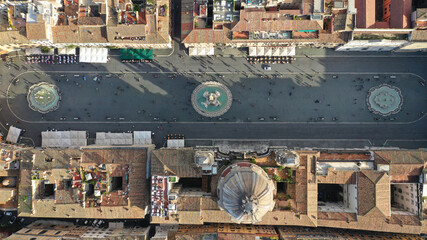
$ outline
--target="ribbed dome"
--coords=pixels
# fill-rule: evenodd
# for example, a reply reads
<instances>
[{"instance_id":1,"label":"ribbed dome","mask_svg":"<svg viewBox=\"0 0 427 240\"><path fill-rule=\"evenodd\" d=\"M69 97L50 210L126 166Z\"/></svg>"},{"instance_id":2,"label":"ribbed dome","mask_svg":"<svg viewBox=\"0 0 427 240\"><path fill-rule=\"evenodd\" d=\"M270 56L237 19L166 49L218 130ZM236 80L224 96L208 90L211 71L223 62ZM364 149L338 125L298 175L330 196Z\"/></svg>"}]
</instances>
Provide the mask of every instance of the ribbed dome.
<instances>
[{"instance_id":1,"label":"ribbed dome","mask_svg":"<svg viewBox=\"0 0 427 240\"><path fill-rule=\"evenodd\" d=\"M232 221L238 223L253 224L261 221L263 216L269 211L273 210L275 203L273 197L275 187L273 182L263 170L263 169L256 165L249 163L238 163L228 167L222 173L218 183L218 203L221 209L229 213Z\"/></svg>"}]
</instances>

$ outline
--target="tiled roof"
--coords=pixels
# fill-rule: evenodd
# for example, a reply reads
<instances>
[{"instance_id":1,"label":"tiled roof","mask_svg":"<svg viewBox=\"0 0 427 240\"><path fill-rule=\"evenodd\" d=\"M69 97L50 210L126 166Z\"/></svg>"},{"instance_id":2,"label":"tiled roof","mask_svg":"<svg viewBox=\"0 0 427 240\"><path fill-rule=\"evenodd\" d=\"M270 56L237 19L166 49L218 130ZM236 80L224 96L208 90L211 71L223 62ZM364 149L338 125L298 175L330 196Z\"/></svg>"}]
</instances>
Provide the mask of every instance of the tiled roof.
<instances>
[{"instance_id":1,"label":"tiled roof","mask_svg":"<svg viewBox=\"0 0 427 240\"><path fill-rule=\"evenodd\" d=\"M27 168L28 169L46 170L55 169L74 167L78 166L78 161L74 160L71 161L70 159L73 158L79 159L81 155L81 151L78 149L63 149L59 150L55 149L47 149L40 150L42 149L33 149L22 151L21 154L22 158L26 160L31 160L32 165ZM53 161L46 161L46 159L50 159Z\"/></svg>"},{"instance_id":2,"label":"tiled roof","mask_svg":"<svg viewBox=\"0 0 427 240\"><path fill-rule=\"evenodd\" d=\"M8 44L14 44L25 43L29 43L29 41L27 37L25 36L26 34L19 31L15 31L11 30L13 31L0 31L0 43L1 45Z\"/></svg>"},{"instance_id":3,"label":"tiled roof","mask_svg":"<svg viewBox=\"0 0 427 240\"><path fill-rule=\"evenodd\" d=\"M99 25L97 26L103 25L105 24L105 20L101 17L79 17L78 20L78 25Z\"/></svg>"},{"instance_id":4,"label":"tiled roof","mask_svg":"<svg viewBox=\"0 0 427 240\"><path fill-rule=\"evenodd\" d=\"M408 215L394 214L392 215L391 216L390 223L393 224L406 225L410 225L421 226L421 223L417 215Z\"/></svg>"},{"instance_id":5,"label":"tiled roof","mask_svg":"<svg viewBox=\"0 0 427 240\"><path fill-rule=\"evenodd\" d=\"M384 150L380 151L375 151L375 152L378 156L391 163L392 164L425 164L423 163L427 161L427 152L423 150Z\"/></svg>"},{"instance_id":6,"label":"tiled roof","mask_svg":"<svg viewBox=\"0 0 427 240\"><path fill-rule=\"evenodd\" d=\"M383 173L376 172L370 171L363 171L358 173L358 214L363 216L369 214L370 217L385 216L390 216L391 212L390 187L390 180L387 174Z\"/></svg>"},{"instance_id":7,"label":"tiled roof","mask_svg":"<svg viewBox=\"0 0 427 240\"><path fill-rule=\"evenodd\" d=\"M182 211L200 211L201 207L201 200L203 200L199 197L178 197L177 202L177 211L181 212Z\"/></svg>"},{"instance_id":8,"label":"tiled roof","mask_svg":"<svg viewBox=\"0 0 427 240\"><path fill-rule=\"evenodd\" d=\"M84 43L103 43L107 42L106 36L107 37L106 31L106 27L104 26L99 26L101 27L95 26L80 26L79 29L79 42Z\"/></svg>"},{"instance_id":9,"label":"tiled roof","mask_svg":"<svg viewBox=\"0 0 427 240\"><path fill-rule=\"evenodd\" d=\"M28 159L33 163L30 167L38 176L55 183L58 189L55 195L55 201L43 199L36 199L29 203L25 201L29 195L31 200L31 184L29 171L25 176L20 178L20 196L19 200L21 205L20 216L35 217L66 218L109 218L113 219L122 218L140 218L145 215L145 209L148 204L149 196L149 190L147 189L146 176L147 148L135 147L97 147L86 147L81 150L71 149L48 149L28 151L24 151L23 158ZM122 169L129 169L129 173L128 178L130 191L127 193L128 199L127 204L122 206L84 207L77 202L77 193L65 190L62 181L64 179L71 179L71 174L68 169L82 167L88 169L92 166L98 166L101 164L106 164L107 171L113 176L117 173L114 169L122 173L119 175L124 177ZM32 209L26 210L22 208L27 205L32 206ZM54 159L48 162L44 161L46 157ZM21 170L21 177L27 171ZM45 169L52 169L49 171L42 171Z\"/></svg>"},{"instance_id":10,"label":"tiled roof","mask_svg":"<svg viewBox=\"0 0 427 240\"><path fill-rule=\"evenodd\" d=\"M317 179L318 183L324 183L343 184L356 184L356 172L350 171L337 171L333 169L329 168L331 169L328 169L328 173L326 176L318 175L317 174Z\"/></svg>"},{"instance_id":11,"label":"tiled roof","mask_svg":"<svg viewBox=\"0 0 427 240\"><path fill-rule=\"evenodd\" d=\"M179 177L190 178L201 178L201 168L196 167L194 160L194 152L193 148L181 148L177 149L157 149L152 151L151 164L152 168L151 173L153 175L175 175ZM169 173L164 173L167 171Z\"/></svg>"},{"instance_id":12,"label":"tiled roof","mask_svg":"<svg viewBox=\"0 0 427 240\"><path fill-rule=\"evenodd\" d=\"M78 28L76 25L72 24L73 25L69 25L53 26L52 28L53 42L58 43L78 43L79 41L79 33Z\"/></svg>"},{"instance_id":13,"label":"tiled roof","mask_svg":"<svg viewBox=\"0 0 427 240\"><path fill-rule=\"evenodd\" d=\"M320 161L335 160L346 161L365 160L370 160L371 156L371 153L369 152L321 152L319 157L318 160Z\"/></svg>"},{"instance_id":14,"label":"tiled roof","mask_svg":"<svg viewBox=\"0 0 427 240\"><path fill-rule=\"evenodd\" d=\"M203 29L193 29L185 38L182 42L185 43L224 43L231 42L231 33L230 31L225 25L223 30Z\"/></svg>"},{"instance_id":15,"label":"tiled roof","mask_svg":"<svg viewBox=\"0 0 427 240\"><path fill-rule=\"evenodd\" d=\"M131 42L129 43L144 41L142 40L116 40L115 37L135 37L146 36L146 26L141 24L136 24L132 25L123 25L111 26L107 26L107 38L109 42L113 42L126 43Z\"/></svg>"},{"instance_id":16,"label":"tiled roof","mask_svg":"<svg viewBox=\"0 0 427 240\"><path fill-rule=\"evenodd\" d=\"M70 17L77 17L78 15L78 5L68 5L70 6L65 6L64 9L65 14Z\"/></svg>"},{"instance_id":17,"label":"tiled roof","mask_svg":"<svg viewBox=\"0 0 427 240\"><path fill-rule=\"evenodd\" d=\"M46 29L45 22L39 22L35 23L28 23L26 24L26 28L27 38L30 40L45 40L46 38Z\"/></svg>"},{"instance_id":18,"label":"tiled roof","mask_svg":"<svg viewBox=\"0 0 427 240\"><path fill-rule=\"evenodd\" d=\"M321 30L322 28L317 21L305 20L288 20L281 16L278 11L270 12L263 10L240 10L240 20L232 29L232 31L247 31L251 32L256 31L281 31L304 30Z\"/></svg>"},{"instance_id":19,"label":"tiled roof","mask_svg":"<svg viewBox=\"0 0 427 240\"><path fill-rule=\"evenodd\" d=\"M318 212L318 219L331 220L351 221L357 221L357 217L356 213L340 212Z\"/></svg>"},{"instance_id":20,"label":"tiled roof","mask_svg":"<svg viewBox=\"0 0 427 240\"><path fill-rule=\"evenodd\" d=\"M392 182L411 182L418 181L418 177L421 173L425 162L427 162L427 155L426 151L420 150L385 150L383 151L375 151L376 155L376 158L379 158L386 162L390 163L390 170L389 174Z\"/></svg>"}]
</instances>

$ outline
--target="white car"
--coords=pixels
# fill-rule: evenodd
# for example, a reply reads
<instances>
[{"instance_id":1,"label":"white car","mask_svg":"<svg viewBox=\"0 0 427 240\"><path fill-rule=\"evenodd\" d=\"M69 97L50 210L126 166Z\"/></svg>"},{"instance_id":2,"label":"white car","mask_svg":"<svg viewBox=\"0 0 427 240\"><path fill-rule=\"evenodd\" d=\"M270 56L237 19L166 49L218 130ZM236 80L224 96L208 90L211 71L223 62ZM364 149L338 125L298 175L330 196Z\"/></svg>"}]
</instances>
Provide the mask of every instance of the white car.
<instances>
[{"instance_id":1,"label":"white car","mask_svg":"<svg viewBox=\"0 0 427 240\"><path fill-rule=\"evenodd\" d=\"M269 66L264 66L263 69L267 71L271 70L271 67Z\"/></svg>"}]
</instances>

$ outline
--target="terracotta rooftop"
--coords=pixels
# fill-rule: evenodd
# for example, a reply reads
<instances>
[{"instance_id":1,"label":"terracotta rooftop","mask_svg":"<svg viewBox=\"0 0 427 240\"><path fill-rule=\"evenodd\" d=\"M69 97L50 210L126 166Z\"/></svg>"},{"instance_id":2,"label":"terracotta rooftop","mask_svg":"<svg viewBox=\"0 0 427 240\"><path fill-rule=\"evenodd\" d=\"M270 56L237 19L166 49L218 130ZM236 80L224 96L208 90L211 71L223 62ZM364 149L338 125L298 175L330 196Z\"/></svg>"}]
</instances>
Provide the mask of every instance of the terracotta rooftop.
<instances>
[{"instance_id":1,"label":"terracotta rooftop","mask_svg":"<svg viewBox=\"0 0 427 240\"><path fill-rule=\"evenodd\" d=\"M417 182L419 176L423 170L424 164L427 160L427 156L426 151L418 150L387 150L383 151L375 151L376 155L376 158L380 158L384 161L390 163L390 170L389 174L392 182Z\"/></svg>"},{"instance_id":2,"label":"terracotta rooftop","mask_svg":"<svg viewBox=\"0 0 427 240\"><path fill-rule=\"evenodd\" d=\"M107 37L106 31L106 27L104 26L80 26L79 29L79 42L86 43L102 43L107 42L106 36Z\"/></svg>"},{"instance_id":3,"label":"terracotta rooftop","mask_svg":"<svg viewBox=\"0 0 427 240\"><path fill-rule=\"evenodd\" d=\"M357 217L356 213L342 212L318 212L318 219L329 220L333 220L350 221L357 221Z\"/></svg>"},{"instance_id":4,"label":"terracotta rooftop","mask_svg":"<svg viewBox=\"0 0 427 240\"><path fill-rule=\"evenodd\" d=\"M331 168L330 168L327 175L317 175L317 179L318 183L324 183L343 184L356 184L356 177L357 173L353 171L337 171Z\"/></svg>"},{"instance_id":5,"label":"terracotta rooftop","mask_svg":"<svg viewBox=\"0 0 427 240\"><path fill-rule=\"evenodd\" d=\"M356 152L352 153L344 152L321 152L318 161L338 160L341 161L353 161L362 160L366 161L371 159L371 153L369 152Z\"/></svg>"},{"instance_id":6,"label":"terracotta rooftop","mask_svg":"<svg viewBox=\"0 0 427 240\"><path fill-rule=\"evenodd\" d=\"M376 154L380 157L392 164L425 164L423 163L427 161L427 152L422 150L385 150L381 151L375 151Z\"/></svg>"},{"instance_id":7,"label":"terracotta rooftop","mask_svg":"<svg viewBox=\"0 0 427 240\"><path fill-rule=\"evenodd\" d=\"M146 29L145 25L140 24L137 24L133 25L123 25L111 26L107 26L107 37L109 42L118 42L123 43L139 41L140 40L118 40L114 38L119 37L137 37L146 36Z\"/></svg>"},{"instance_id":8,"label":"terracotta rooftop","mask_svg":"<svg viewBox=\"0 0 427 240\"><path fill-rule=\"evenodd\" d=\"M179 177L188 178L202 178L201 169L197 167L194 162L194 152L193 148L182 148L178 149L157 149L152 151L151 164L151 175L175 175Z\"/></svg>"},{"instance_id":9,"label":"terracotta rooftop","mask_svg":"<svg viewBox=\"0 0 427 240\"><path fill-rule=\"evenodd\" d=\"M270 12L263 10L244 10L246 9L240 11L240 20L232 29L232 31L247 31L251 32L256 31L282 31L305 30L322 30L322 26L316 21L306 20L288 20L281 16L281 14L277 11Z\"/></svg>"},{"instance_id":10,"label":"terracotta rooftop","mask_svg":"<svg viewBox=\"0 0 427 240\"><path fill-rule=\"evenodd\" d=\"M149 191L147 187L146 174L146 170L147 148L133 147L97 147L86 147L81 150L70 149L64 150L50 149L27 151L25 157L29 157L32 165L26 164L24 165L30 169L22 169L19 190L21 207L19 212L20 216L32 217L69 218L109 218L113 219L122 218L139 218L145 216L145 209L148 204L149 198ZM125 172L129 170L128 181L129 191L124 199L121 190L112 192L104 196L106 203L102 202L100 207L96 207L88 206L84 207L77 201L80 197L77 193L75 188L64 188L63 180L67 179L80 180L74 177L75 169L81 168L84 172L92 172L92 177L104 173L100 172L96 173L91 170L102 164L105 164L106 168L104 169L111 177L118 176L124 176ZM47 180L55 184L57 188L54 199L37 199L38 195L32 196L33 192L31 186L37 183L31 181L31 177L30 173L39 178ZM23 208L28 205L32 205L32 209ZM45 161L46 157L50 158L48 162ZM31 199L31 195L33 199L28 202L27 198Z\"/></svg>"},{"instance_id":11,"label":"terracotta rooftop","mask_svg":"<svg viewBox=\"0 0 427 240\"><path fill-rule=\"evenodd\" d=\"M96 25L100 26L101 25L105 25L105 20L101 17L79 17L78 20L78 25Z\"/></svg>"},{"instance_id":12,"label":"terracotta rooftop","mask_svg":"<svg viewBox=\"0 0 427 240\"><path fill-rule=\"evenodd\" d=\"M46 39L46 29L45 22L39 22L35 23L28 23L26 24L26 28L27 38L30 40L42 40Z\"/></svg>"},{"instance_id":13,"label":"terracotta rooftop","mask_svg":"<svg viewBox=\"0 0 427 240\"><path fill-rule=\"evenodd\" d=\"M278 228L281 239L293 240L296 239L336 239L342 240L346 239L359 240L373 239L378 240L404 239L411 240L422 240L423 238L419 236L415 235L404 234L386 233L379 232L357 231L346 229L328 228L322 227L312 228L308 228L289 226L282 226Z\"/></svg>"},{"instance_id":14,"label":"terracotta rooftop","mask_svg":"<svg viewBox=\"0 0 427 240\"><path fill-rule=\"evenodd\" d=\"M382 216L391 216L390 184L390 180L389 176L385 173L381 173L372 171L363 171L358 173L358 215L367 215L369 212L369 216L374 217L379 215Z\"/></svg>"},{"instance_id":15,"label":"terracotta rooftop","mask_svg":"<svg viewBox=\"0 0 427 240\"><path fill-rule=\"evenodd\" d=\"M72 24L72 25L53 26L52 29L53 41L56 43L78 43L79 41L79 31L77 26Z\"/></svg>"}]
</instances>

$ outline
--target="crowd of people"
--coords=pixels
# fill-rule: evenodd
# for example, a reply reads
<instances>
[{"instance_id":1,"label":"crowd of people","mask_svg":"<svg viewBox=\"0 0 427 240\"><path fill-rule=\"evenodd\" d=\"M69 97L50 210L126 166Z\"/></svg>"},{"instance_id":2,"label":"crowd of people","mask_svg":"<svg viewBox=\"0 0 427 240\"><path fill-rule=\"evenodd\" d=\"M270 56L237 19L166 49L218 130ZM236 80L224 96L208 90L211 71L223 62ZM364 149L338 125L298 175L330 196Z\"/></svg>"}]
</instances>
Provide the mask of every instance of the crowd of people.
<instances>
[{"instance_id":1,"label":"crowd of people","mask_svg":"<svg viewBox=\"0 0 427 240\"><path fill-rule=\"evenodd\" d=\"M77 56L75 55L29 55L31 56L27 56L27 64L36 63L55 64L68 64L77 63L78 61Z\"/></svg>"},{"instance_id":2,"label":"crowd of people","mask_svg":"<svg viewBox=\"0 0 427 240\"><path fill-rule=\"evenodd\" d=\"M148 59L128 59L126 60L124 59L120 61L123 63L150 63L154 60Z\"/></svg>"},{"instance_id":3,"label":"crowd of people","mask_svg":"<svg viewBox=\"0 0 427 240\"><path fill-rule=\"evenodd\" d=\"M250 64L255 64L259 63L266 64L283 64L292 63L295 59L294 57L286 56L281 57L271 56L261 56L257 57L248 57L247 59Z\"/></svg>"}]
</instances>

